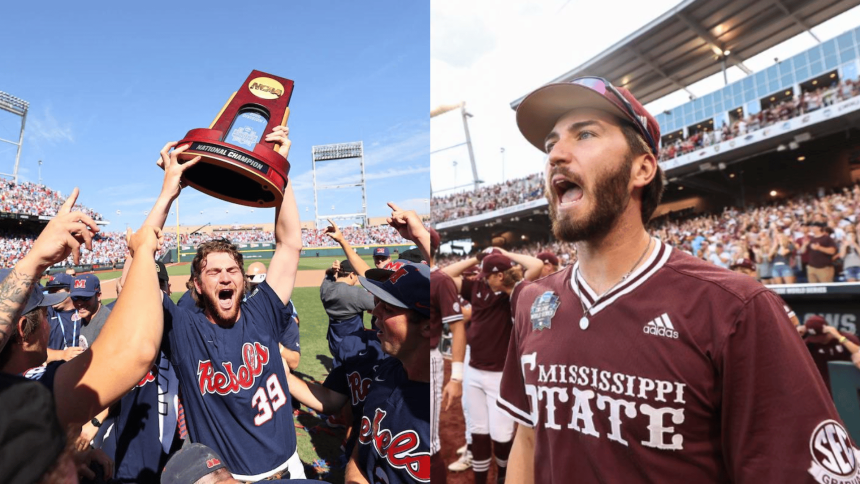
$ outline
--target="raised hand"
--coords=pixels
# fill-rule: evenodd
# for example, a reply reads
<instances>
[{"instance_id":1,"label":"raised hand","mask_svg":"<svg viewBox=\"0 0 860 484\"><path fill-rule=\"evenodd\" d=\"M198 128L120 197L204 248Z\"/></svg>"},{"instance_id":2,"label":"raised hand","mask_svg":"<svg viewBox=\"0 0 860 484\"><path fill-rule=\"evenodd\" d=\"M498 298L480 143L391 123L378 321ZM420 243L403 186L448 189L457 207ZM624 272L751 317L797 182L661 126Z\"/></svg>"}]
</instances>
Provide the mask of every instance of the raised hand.
<instances>
[{"instance_id":1,"label":"raised hand","mask_svg":"<svg viewBox=\"0 0 860 484\"><path fill-rule=\"evenodd\" d=\"M92 251L92 236L99 231L96 222L89 216L81 212L71 212L80 191L76 187L60 209L58 213L47 225L35 242L28 256L34 257L36 262L41 266L47 267L65 259L72 253L75 265L80 263L80 248L82 244Z\"/></svg>"},{"instance_id":2,"label":"raised hand","mask_svg":"<svg viewBox=\"0 0 860 484\"><path fill-rule=\"evenodd\" d=\"M265 137L265 141L270 142L275 142L277 146L277 152L286 158L288 158L288 154L291 146L291 141L288 136L289 134L289 128L286 126L275 126L272 133L270 133Z\"/></svg>"},{"instance_id":3,"label":"raised hand","mask_svg":"<svg viewBox=\"0 0 860 484\"><path fill-rule=\"evenodd\" d=\"M137 257L138 252L150 255L151 256L162 247L164 237L160 228L148 225L144 225L136 232L131 237L128 246L131 257Z\"/></svg>"},{"instance_id":4,"label":"raised hand","mask_svg":"<svg viewBox=\"0 0 860 484\"><path fill-rule=\"evenodd\" d=\"M178 160L179 155L188 149L191 145L185 145L175 148L178 142L169 142L161 150L157 165L165 171L165 175L162 190L162 195L169 195L171 200L176 199L179 195L181 190L185 185L182 178L186 171L197 164L200 160L202 156L197 156L183 163Z\"/></svg>"},{"instance_id":5,"label":"raised hand","mask_svg":"<svg viewBox=\"0 0 860 484\"><path fill-rule=\"evenodd\" d=\"M330 224L328 228L327 226L324 233L336 242L341 244L345 239L342 233L335 222L334 223L331 219L327 219L328 223Z\"/></svg>"},{"instance_id":6,"label":"raised hand","mask_svg":"<svg viewBox=\"0 0 860 484\"><path fill-rule=\"evenodd\" d=\"M394 227L403 238L414 241L420 236L429 233L417 213L412 210L407 211L401 209L392 202L388 202L388 206L392 209L391 215L387 218L387 222L390 226Z\"/></svg>"}]
</instances>

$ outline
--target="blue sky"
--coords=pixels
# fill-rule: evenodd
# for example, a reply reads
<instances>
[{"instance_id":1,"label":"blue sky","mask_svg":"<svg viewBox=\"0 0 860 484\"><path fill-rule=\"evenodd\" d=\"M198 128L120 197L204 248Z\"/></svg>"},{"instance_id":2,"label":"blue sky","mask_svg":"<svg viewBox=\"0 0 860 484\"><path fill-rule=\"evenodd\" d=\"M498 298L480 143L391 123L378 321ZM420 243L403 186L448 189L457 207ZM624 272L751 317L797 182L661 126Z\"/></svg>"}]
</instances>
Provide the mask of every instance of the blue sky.
<instances>
[{"instance_id":1,"label":"blue sky","mask_svg":"<svg viewBox=\"0 0 860 484\"><path fill-rule=\"evenodd\" d=\"M75 185L81 187L81 202L101 212L111 223L111 231L138 226L160 190L163 172L154 165L160 149L167 141L180 140L189 129L207 127L231 93L237 90L253 68L295 80L289 123L293 143L290 155L291 173L303 221L314 219L314 206L310 154L312 145L364 140L369 216L387 215L386 201L429 212L430 2L416 1L338 1L246 2L66 2L14 2L4 7L0 43L3 47L0 89L30 102L19 174L22 181L38 181L38 160L43 160L42 177L44 184L68 194ZM180 198L182 225L272 222L275 209L252 209L222 202L187 187ZM361 204L358 190L320 191L320 214L352 212ZM317 176L331 185L357 169L357 165L328 165ZM0 112L0 138L17 139L17 119ZM15 147L0 143L0 172L11 173Z\"/></svg>"}]
</instances>

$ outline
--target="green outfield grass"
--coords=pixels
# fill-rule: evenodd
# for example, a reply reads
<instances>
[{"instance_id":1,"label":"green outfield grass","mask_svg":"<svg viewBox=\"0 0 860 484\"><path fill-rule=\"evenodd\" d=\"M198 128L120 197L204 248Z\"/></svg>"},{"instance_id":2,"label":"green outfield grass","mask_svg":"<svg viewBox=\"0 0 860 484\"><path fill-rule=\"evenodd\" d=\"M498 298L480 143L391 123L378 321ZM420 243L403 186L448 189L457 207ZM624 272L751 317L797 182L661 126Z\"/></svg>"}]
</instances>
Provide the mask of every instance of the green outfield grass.
<instances>
[{"instance_id":1,"label":"green outfield grass","mask_svg":"<svg viewBox=\"0 0 860 484\"><path fill-rule=\"evenodd\" d=\"M330 267L335 260L341 261L345 258L331 257L300 258L298 270L324 270ZM168 274L172 276L190 274L190 263L184 263L182 264L168 266ZM96 275L100 281L104 281L119 278L122 272L120 269L115 271L99 272ZM271 259L259 259L251 260L245 259L244 264L246 269L252 262L263 262L268 268ZM372 256L366 255L361 257L369 266L373 267L373 261Z\"/></svg>"}]
</instances>

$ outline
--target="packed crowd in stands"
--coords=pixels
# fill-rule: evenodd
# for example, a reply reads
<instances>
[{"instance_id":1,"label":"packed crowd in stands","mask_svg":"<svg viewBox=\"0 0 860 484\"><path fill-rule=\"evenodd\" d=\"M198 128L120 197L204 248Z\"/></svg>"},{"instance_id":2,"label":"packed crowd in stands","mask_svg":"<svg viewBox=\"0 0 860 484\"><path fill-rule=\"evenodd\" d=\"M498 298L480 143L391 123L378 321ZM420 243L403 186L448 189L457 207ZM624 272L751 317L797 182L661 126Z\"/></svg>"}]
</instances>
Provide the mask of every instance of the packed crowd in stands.
<instances>
[{"instance_id":1,"label":"packed crowd in stands","mask_svg":"<svg viewBox=\"0 0 860 484\"><path fill-rule=\"evenodd\" d=\"M826 193L822 196L806 194L745 210L726 208L721 214L697 215L688 210L664 216L648 225L653 235L679 249L726 268L745 258L756 264L757 279L767 284L809 282L809 269L832 272L831 281L860 282L860 184ZM558 256L562 267L576 262L576 252L573 244L550 240L507 248L512 251L534 255L549 250ZM439 258L438 263L443 266L462 259L462 255L447 254ZM825 249L833 254L819 251L816 247Z\"/></svg>"},{"instance_id":2,"label":"packed crowd in stands","mask_svg":"<svg viewBox=\"0 0 860 484\"><path fill-rule=\"evenodd\" d=\"M678 138L671 143L664 144L661 148L660 161L670 160L678 156L684 155L712 145L746 135L777 123L818 110L838 102L860 94L860 82L848 80L835 82L830 85L786 99L756 113L735 119L730 125L723 122L719 129L707 129L691 135L684 139Z\"/></svg>"},{"instance_id":3,"label":"packed crowd in stands","mask_svg":"<svg viewBox=\"0 0 860 484\"><path fill-rule=\"evenodd\" d=\"M354 226L346 227L341 227L341 231L351 246L373 245L400 244L410 243L399 235L391 226L385 225L363 228ZM325 228L311 230L302 230L302 241L304 247L329 247L338 246L338 244L325 234Z\"/></svg>"},{"instance_id":4,"label":"packed crowd in stands","mask_svg":"<svg viewBox=\"0 0 860 484\"><path fill-rule=\"evenodd\" d=\"M65 199L62 194L43 185L28 182L17 184L13 181L0 178L0 212L28 215L43 216L55 216ZM104 220L100 214L89 208L76 205L75 210L82 211L97 221Z\"/></svg>"},{"instance_id":5,"label":"packed crowd in stands","mask_svg":"<svg viewBox=\"0 0 860 484\"><path fill-rule=\"evenodd\" d=\"M482 187L476 192L465 192L457 193L443 197L433 197L432 202L432 212L433 220L437 222L462 218L523 203L543 197L543 179L542 172L498 184Z\"/></svg>"},{"instance_id":6,"label":"packed crowd in stands","mask_svg":"<svg viewBox=\"0 0 860 484\"><path fill-rule=\"evenodd\" d=\"M210 240L223 238L237 244L252 243L275 243L274 233L270 231L258 230L247 230L245 231L220 231L209 233L182 234L181 239L183 245L197 245Z\"/></svg>"}]
</instances>

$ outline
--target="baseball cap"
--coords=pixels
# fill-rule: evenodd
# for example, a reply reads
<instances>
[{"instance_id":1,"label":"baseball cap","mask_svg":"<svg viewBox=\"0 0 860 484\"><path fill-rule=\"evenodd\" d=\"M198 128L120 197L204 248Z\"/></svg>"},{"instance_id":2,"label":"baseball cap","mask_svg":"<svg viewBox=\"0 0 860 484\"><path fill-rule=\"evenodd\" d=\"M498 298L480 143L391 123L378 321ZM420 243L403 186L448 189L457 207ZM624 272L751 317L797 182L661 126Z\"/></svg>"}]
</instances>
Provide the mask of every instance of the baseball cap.
<instances>
[{"instance_id":1,"label":"baseball cap","mask_svg":"<svg viewBox=\"0 0 860 484\"><path fill-rule=\"evenodd\" d=\"M394 306L413 310L428 318L430 314L430 267L424 264L406 264L395 272L384 282L376 281L363 277L359 277L362 286L378 298Z\"/></svg>"},{"instance_id":2,"label":"baseball cap","mask_svg":"<svg viewBox=\"0 0 860 484\"><path fill-rule=\"evenodd\" d=\"M34 289L25 305L21 315L26 314L38 307L44 307L53 306L60 303L69 297L69 293L65 293L45 294L44 288L40 284L36 284ZM0 269L0 281L4 280L12 270L8 268L6 269Z\"/></svg>"},{"instance_id":3,"label":"baseball cap","mask_svg":"<svg viewBox=\"0 0 860 484\"><path fill-rule=\"evenodd\" d=\"M368 279L381 282L385 281L400 268L407 264L412 263L401 259L389 262L382 268L376 268L365 270L365 277Z\"/></svg>"},{"instance_id":4,"label":"baseball cap","mask_svg":"<svg viewBox=\"0 0 860 484\"><path fill-rule=\"evenodd\" d=\"M440 247L441 243L441 237L439 233L433 228L429 228L431 252L435 251Z\"/></svg>"},{"instance_id":5,"label":"baseball cap","mask_svg":"<svg viewBox=\"0 0 860 484\"><path fill-rule=\"evenodd\" d=\"M167 463L161 477L161 484L191 484L219 469L226 468L220 456L212 449L202 444L194 443L179 450Z\"/></svg>"},{"instance_id":6,"label":"baseball cap","mask_svg":"<svg viewBox=\"0 0 860 484\"><path fill-rule=\"evenodd\" d=\"M549 263L552 265L557 266L559 265L559 261L556 255L550 252L545 252L538 253L536 257L537 258L545 263Z\"/></svg>"},{"instance_id":7,"label":"baseball cap","mask_svg":"<svg viewBox=\"0 0 860 484\"><path fill-rule=\"evenodd\" d=\"M568 82L553 83L541 87L528 94L518 107L516 114L517 124L522 134L530 143L541 151L545 151L545 138L549 134L560 117L575 109L592 108L609 112L631 122L651 145L655 156L659 155L660 128L656 120L626 88L612 86L608 81L598 77L581 77Z\"/></svg>"},{"instance_id":8,"label":"baseball cap","mask_svg":"<svg viewBox=\"0 0 860 484\"><path fill-rule=\"evenodd\" d=\"M481 264L481 270L480 277L486 277L495 273L501 273L512 267L514 263L511 259L502 254L496 253L485 256Z\"/></svg>"},{"instance_id":9,"label":"baseball cap","mask_svg":"<svg viewBox=\"0 0 860 484\"><path fill-rule=\"evenodd\" d=\"M813 335L818 335L823 334L823 328L827 323L825 319L821 316L817 315L813 315L808 318L803 324L806 328L808 334Z\"/></svg>"},{"instance_id":10,"label":"baseball cap","mask_svg":"<svg viewBox=\"0 0 860 484\"><path fill-rule=\"evenodd\" d=\"M751 259L747 258L739 258L734 261L730 266L732 270L739 267L744 268L751 270L756 270L756 265Z\"/></svg>"},{"instance_id":11,"label":"baseball cap","mask_svg":"<svg viewBox=\"0 0 860 484\"><path fill-rule=\"evenodd\" d=\"M73 285L70 292L70 297L84 297L88 298L91 297L100 291L100 280L93 274L83 274L75 277Z\"/></svg>"},{"instance_id":12,"label":"baseball cap","mask_svg":"<svg viewBox=\"0 0 860 484\"><path fill-rule=\"evenodd\" d=\"M389 248L387 247L378 247L374 249L373 253L373 257L390 257Z\"/></svg>"},{"instance_id":13,"label":"baseball cap","mask_svg":"<svg viewBox=\"0 0 860 484\"><path fill-rule=\"evenodd\" d=\"M424 258L419 249L415 248L404 251L400 254L398 260L402 260L420 264L421 263L425 264L427 263Z\"/></svg>"},{"instance_id":14,"label":"baseball cap","mask_svg":"<svg viewBox=\"0 0 860 484\"><path fill-rule=\"evenodd\" d=\"M53 466L65 447L66 438L57 416L52 393L41 383L18 376L0 373L0 408L4 408L0 415L0 482L38 482L49 469Z\"/></svg>"},{"instance_id":15,"label":"baseball cap","mask_svg":"<svg viewBox=\"0 0 860 484\"><path fill-rule=\"evenodd\" d=\"M51 280L44 286L48 289L58 288L62 288L69 289L72 284L73 278L71 275L63 273L58 273L51 277Z\"/></svg>"},{"instance_id":16,"label":"baseball cap","mask_svg":"<svg viewBox=\"0 0 860 484\"><path fill-rule=\"evenodd\" d=\"M482 262L484 258L488 255L493 254L501 254L501 252L498 248L494 247L488 247L476 254L476 258L477 258L479 262Z\"/></svg>"},{"instance_id":17,"label":"baseball cap","mask_svg":"<svg viewBox=\"0 0 860 484\"><path fill-rule=\"evenodd\" d=\"M155 261L158 280L164 282L169 282L169 275L167 271L166 266L160 261Z\"/></svg>"},{"instance_id":18,"label":"baseball cap","mask_svg":"<svg viewBox=\"0 0 860 484\"><path fill-rule=\"evenodd\" d=\"M340 267L339 272L346 273L353 273L356 271L355 270L353 266L348 260L345 260L340 263Z\"/></svg>"}]
</instances>

